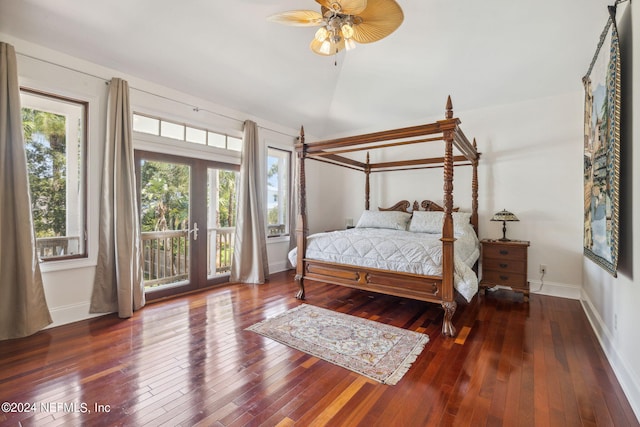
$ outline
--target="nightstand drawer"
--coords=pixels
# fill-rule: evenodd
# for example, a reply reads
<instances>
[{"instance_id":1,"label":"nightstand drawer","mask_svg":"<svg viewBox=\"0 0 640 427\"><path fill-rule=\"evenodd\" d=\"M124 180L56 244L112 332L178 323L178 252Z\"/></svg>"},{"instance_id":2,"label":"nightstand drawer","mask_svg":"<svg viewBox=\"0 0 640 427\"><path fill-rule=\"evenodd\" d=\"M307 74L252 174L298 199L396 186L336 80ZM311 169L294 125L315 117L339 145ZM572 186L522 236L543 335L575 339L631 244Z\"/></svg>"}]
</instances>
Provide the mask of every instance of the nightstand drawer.
<instances>
[{"instance_id":1,"label":"nightstand drawer","mask_svg":"<svg viewBox=\"0 0 640 427\"><path fill-rule=\"evenodd\" d=\"M487 258L510 259L526 259L527 247L519 246L498 245L488 244L484 244L483 247L483 257Z\"/></svg>"},{"instance_id":2,"label":"nightstand drawer","mask_svg":"<svg viewBox=\"0 0 640 427\"><path fill-rule=\"evenodd\" d=\"M484 272L492 271L514 273L518 273L522 274L522 272L526 271L525 260L504 259L488 258L483 258L482 264Z\"/></svg>"},{"instance_id":3,"label":"nightstand drawer","mask_svg":"<svg viewBox=\"0 0 640 427\"><path fill-rule=\"evenodd\" d=\"M483 270L482 280L483 284L490 283L488 284L507 286L515 287L520 288L528 288L528 283L526 279L526 275L522 274L512 273L508 272L492 271L491 270L487 271Z\"/></svg>"}]
</instances>

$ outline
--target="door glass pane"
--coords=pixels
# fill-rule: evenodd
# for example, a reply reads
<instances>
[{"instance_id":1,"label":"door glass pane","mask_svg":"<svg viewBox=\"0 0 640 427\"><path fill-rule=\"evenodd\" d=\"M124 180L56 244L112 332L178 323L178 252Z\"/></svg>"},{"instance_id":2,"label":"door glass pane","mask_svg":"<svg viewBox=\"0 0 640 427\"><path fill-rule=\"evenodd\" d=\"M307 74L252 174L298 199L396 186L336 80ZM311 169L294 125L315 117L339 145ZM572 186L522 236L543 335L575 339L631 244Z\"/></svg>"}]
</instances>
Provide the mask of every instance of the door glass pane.
<instances>
[{"instance_id":1,"label":"door glass pane","mask_svg":"<svg viewBox=\"0 0 640 427\"><path fill-rule=\"evenodd\" d=\"M214 169L208 169L207 204L208 231L207 236L208 247L207 252L207 274L208 278L226 274L230 271L234 242L236 213L237 207L236 192L238 177L238 173L233 171Z\"/></svg>"},{"instance_id":2,"label":"door glass pane","mask_svg":"<svg viewBox=\"0 0 640 427\"><path fill-rule=\"evenodd\" d=\"M143 248L145 289L148 289L177 284L189 280L190 274L190 240L189 225L190 181L191 168L187 165L164 162L141 160L141 225Z\"/></svg>"},{"instance_id":3,"label":"door glass pane","mask_svg":"<svg viewBox=\"0 0 640 427\"><path fill-rule=\"evenodd\" d=\"M208 132L208 145L214 147L223 148L221 149L226 149L226 136L224 135L212 132Z\"/></svg>"},{"instance_id":4,"label":"door glass pane","mask_svg":"<svg viewBox=\"0 0 640 427\"><path fill-rule=\"evenodd\" d=\"M159 119L152 118L140 115L134 114L133 117L133 130L137 132L147 133L154 135L159 135L160 121Z\"/></svg>"},{"instance_id":5,"label":"door glass pane","mask_svg":"<svg viewBox=\"0 0 640 427\"><path fill-rule=\"evenodd\" d=\"M186 141L189 142L205 145L207 141L207 132L204 130L191 127L187 126L186 129Z\"/></svg>"},{"instance_id":6,"label":"door glass pane","mask_svg":"<svg viewBox=\"0 0 640 427\"><path fill-rule=\"evenodd\" d=\"M184 125L181 125L169 122L161 121L161 136L170 138L174 139L183 140L185 139L185 129Z\"/></svg>"},{"instance_id":7,"label":"door glass pane","mask_svg":"<svg viewBox=\"0 0 640 427\"><path fill-rule=\"evenodd\" d=\"M237 151L242 151L242 139L233 137L227 137L227 149Z\"/></svg>"}]
</instances>

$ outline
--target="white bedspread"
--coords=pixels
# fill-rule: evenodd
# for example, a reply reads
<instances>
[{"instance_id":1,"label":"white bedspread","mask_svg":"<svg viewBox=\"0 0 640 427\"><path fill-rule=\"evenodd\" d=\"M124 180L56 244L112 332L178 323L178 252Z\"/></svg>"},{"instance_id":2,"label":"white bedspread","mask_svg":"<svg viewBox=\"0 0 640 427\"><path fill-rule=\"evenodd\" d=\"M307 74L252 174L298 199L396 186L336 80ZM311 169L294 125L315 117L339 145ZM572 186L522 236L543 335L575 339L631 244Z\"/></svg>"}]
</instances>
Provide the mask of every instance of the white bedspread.
<instances>
[{"instance_id":1,"label":"white bedspread","mask_svg":"<svg viewBox=\"0 0 640 427\"><path fill-rule=\"evenodd\" d=\"M442 245L439 234L417 233L397 230L366 228L355 228L353 229L314 234L307 238L307 258L352 265L425 275L442 276ZM478 240L474 232L457 236L454 245L454 265L455 269L454 286L467 301L471 301L478 289L478 279L472 268L479 256ZM293 249L287 257L295 267L297 249Z\"/></svg>"}]
</instances>

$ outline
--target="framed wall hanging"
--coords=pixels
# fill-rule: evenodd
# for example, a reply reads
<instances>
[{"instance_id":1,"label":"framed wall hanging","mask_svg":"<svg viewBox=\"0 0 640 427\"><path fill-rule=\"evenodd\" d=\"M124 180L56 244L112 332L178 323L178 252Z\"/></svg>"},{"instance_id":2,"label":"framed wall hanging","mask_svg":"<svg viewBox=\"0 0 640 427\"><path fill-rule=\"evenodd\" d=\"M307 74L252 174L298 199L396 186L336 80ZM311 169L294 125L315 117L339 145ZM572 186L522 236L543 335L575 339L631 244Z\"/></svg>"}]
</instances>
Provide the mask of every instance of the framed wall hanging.
<instances>
[{"instance_id":1,"label":"framed wall hanging","mask_svg":"<svg viewBox=\"0 0 640 427\"><path fill-rule=\"evenodd\" d=\"M585 94L584 117L584 254L615 277L617 273L619 232L620 129L620 101L621 93L620 80L621 76L619 39L615 20L616 6L610 6L608 20L587 73L583 78Z\"/></svg>"}]
</instances>

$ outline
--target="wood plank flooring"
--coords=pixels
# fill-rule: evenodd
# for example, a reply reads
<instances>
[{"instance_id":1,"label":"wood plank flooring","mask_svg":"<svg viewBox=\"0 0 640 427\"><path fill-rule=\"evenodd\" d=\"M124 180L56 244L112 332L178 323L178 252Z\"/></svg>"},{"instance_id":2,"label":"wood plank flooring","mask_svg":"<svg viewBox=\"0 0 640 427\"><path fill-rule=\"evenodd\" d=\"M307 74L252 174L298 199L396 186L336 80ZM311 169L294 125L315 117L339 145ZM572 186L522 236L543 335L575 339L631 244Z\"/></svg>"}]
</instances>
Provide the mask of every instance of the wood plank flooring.
<instances>
[{"instance_id":1,"label":"wood plank flooring","mask_svg":"<svg viewBox=\"0 0 640 427\"><path fill-rule=\"evenodd\" d=\"M395 386L383 385L243 329L300 304L296 299L292 273L276 273L266 285L229 285L197 294L151 304L126 321L111 315L46 330L28 338L0 342L0 402L11 402L14 412L0 411L0 425L10 425L243 426L543 426L630 426L639 425L594 335L578 301L532 295L529 304L522 303L522 295L505 291L491 292L469 304L460 304L453 321L460 332L456 340L439 336L443 310L437 305L321 284L307 283L307 303L429 334L430 342L403 379Z\"/></svg>"}]
</instances>

